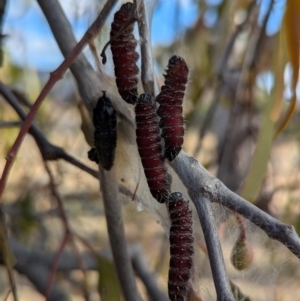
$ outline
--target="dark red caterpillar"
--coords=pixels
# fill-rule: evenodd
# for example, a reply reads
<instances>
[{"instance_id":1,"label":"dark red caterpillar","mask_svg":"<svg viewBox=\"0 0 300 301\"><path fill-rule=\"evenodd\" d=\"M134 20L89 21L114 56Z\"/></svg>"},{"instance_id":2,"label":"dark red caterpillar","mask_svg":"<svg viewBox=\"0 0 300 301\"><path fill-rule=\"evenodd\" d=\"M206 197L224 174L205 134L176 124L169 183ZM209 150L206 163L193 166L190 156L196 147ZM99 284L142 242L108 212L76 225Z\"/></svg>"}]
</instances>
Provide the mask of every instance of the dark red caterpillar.
<instances>
[{"instance_id":1,"label":"dark red caterpillar","mask_svg":"<svg viewBox=\"0 0 300 301\"><path fill-rule=\"evenodd\" d=\"M175 55L170 58L166 75L164 75L165 79L165 83L162 87L160 93L155 100L160 104L157 113L161 118L159 125L162 130L162 136L165 141L165 148L164 157L171 161L177 156L181 149L183 143L184 129L182 104L188 76L188 68L183 58Z\"/></svg>"},{"instance_id":2,"label":"dark red caterpillar","mask_svg":"<svg viewBox=\"0 0 300 301\"><path fill-rule=\"evenodd\" d=\"M113 60L115 67L116 84L120 95L128 104L135 104L137 100L138 96L137 88L139 68L137 67L136 63L139 57L138 53L135 50L137 43L134 37L133 32L134 26L133 21L135 20L134 15L134 11L135 7L133 3L126 3L121 6L120 10L115 13L113 23L112 23L110 36L111 42L111 49L113 56Z\"/></svg>"},{"instance_id":3,"label":"dark red caterpillar","mask_svg":"<svg viewBox=\"0 0 300 301\"><path fill-rule=\"evenodd\" d=\"M110 170L113 165L114 161L116 144L117 136L116 127L117 123L116 112L112 106L110 99L106 95L103 91L103 96L99 98L99 99L93 111L93 122L95 127L94 140L95 149L91 149L88 154L91 160L101 164L104 169Z\"/></svg>"},{"instance_id":4,"label":"dark red caterpillar","mask_svg":"<svg viewBox=\"0 0 300 301\"><path fill-rule=\"evenodd\" d=\"M154 198L160 202L164 202L168 199L169 193L169 181L167 172L165 167L162 153L162 149L159 126L158 125L158 118L155 111L154 102L152 96L148 94L142 94L139 98L135 108L136 118L136 136L138 149L150 191Z\"/></svg>"},{"instance_id":5,"label":"dark red caterpillar","mask_svg":"<svg viewBox=\"0 0 300 301\"><path fill-rule=\"evenodd\" d=\"M194 240L193 233L192 211L189 209L188 202L183 199L182 194L178 192L173 192L169 198L169 212L171 221L170 236L170 262L168 288L170 301L184 301L187 293L188 283L191 276L191 272L193 264L193 256L194 252L193 245Z\"/></svg>"}]
</instances>

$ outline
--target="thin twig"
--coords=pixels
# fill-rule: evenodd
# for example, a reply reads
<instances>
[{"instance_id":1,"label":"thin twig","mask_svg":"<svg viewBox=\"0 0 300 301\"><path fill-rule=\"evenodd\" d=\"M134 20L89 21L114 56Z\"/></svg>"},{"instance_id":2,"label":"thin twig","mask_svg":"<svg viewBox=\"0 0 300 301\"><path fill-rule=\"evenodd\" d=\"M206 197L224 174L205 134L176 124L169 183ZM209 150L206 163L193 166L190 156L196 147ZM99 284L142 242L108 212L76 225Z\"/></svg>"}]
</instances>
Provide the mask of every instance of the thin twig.
<instances>
[{"instance_id":1,"label":"thin twig","mask_svg":"<svg viewBox=\"0 0 300 301\"><path fill-rule=\"evenodd\" d=\"M100 58L98 54L98 53L94 40L90 40L89 43L89 47L91 52L93 56L99 73L101 74L103 73L103 69L102 64L100 60Z\"/></svg>"},{"instance_id":2,"label":"thin twig","mask_svg":"<svg viewBox=\"0 0 300 301\"><path fill-rule=\"evenodd\" d=\"M97 258L99 257L99 255L97 251L95 249L87 240L76 232L74 232L74 235L78 238L76 239L80 240L83 245Z\"/></svg>"},{"instance_id":3,"label":"thin twig","mask_svg":"<svg viewBox=\"0 0 300 301\"><path fill-rule=\"evenodd\" d=\"M59 248L53 260L52 266L50 272L48 282L46 289L45 296L46 296L46 300L49 300L49 297L51 293L51 289L54 278L61 255L64 249L70 238L69 233L66 232L64 235L63 239L60 244Z\"/></svg>"},{"instance_id":4,"label":"thin twig","mask_svg":"<svg viewBox=\"0 0 300 301\"><path fill-rule=\"evenodd\" d=\"M25 275L42 295L45 295L45 293L48 281L49 270L52 265L55 254L53 253L47 253L36 249L34 250L29 250L14 239L10 238L9 241L9 245L17 259L17 262L14 268L19 274ZM53 284L50 295L48 301L71 301L67 293L57 285Z\"/></svg>"},{"instance_id":5,"label":"thin twig","mask_svg":"<svg viewBox=\"0 0 300 301\"><path fill-rule=\"evenodd\" d=\"M10 294L12 292L11 289L9 289L3 300L6 301L7 301Z\"/></svg>"},{"instance_id":6,"label":"thin twig","mask_svg":"<svg viewBox=\"0 0 300 301\"><path fill-rule=\"evenodd\" d=\"M0 205L0 246L1 256L3 259L6 268L11 290L13 294L14 301L18 301L18 296L17 292L16 283L13 270L13 262L11 261L15 260L9 256L11 256L10 251L8 247L7 240L7 232L5 218L4 214L2 210L1 203Z\"/></svg>"},{"instance_id":7,"label":"thin twig","mask_svg":"<svg viewBox=\"0 0 300 301\"><path fill-rule=\"evenodd\" d=\"M78 249L76 245L73 232L69 224L69 223L64 207L63 202L59 193L57 190L55 183L55 180L50 168L47 163L48 162L44 162L45 168L48 174L50 181L50 187L51 191L57 202L58 210L60 216L64 226L65 233L68 233L70 242L71 243L75 254L84 277L84 284L83 288L84 290L84 294L87 300L89 294L88 291L87 277L84 264Z\"/></svg>"},{"instance_id":8,"label":"thin twig","mask_svg":"<svg viewBox=\"0 0 300 301\"><path fill-rule=\"evenodd\" d=\"M292 253L300 259L300 239L293 226L288 225L281 222L264 212L252 204L228 189L223 183L212 175L196 160L188 155L182 150L171 165L189 192L199 196L206 192L209 196L210 201L218 203L243 216L261 229L271 238L277 240L287 247Z\"/></svg>"},{"instance_id":9,"label":"thin twig","mask_svg":"<svg viewBox=\"0 0 300 301\"><path fill-rule=\"evenodd\" d=\"M148 23L147 18L145 7L144 0L136 0L135 3L137 8L138 16L138 26L140 39L141 49L141 79L145 93L148 93L155 96L154 83L153 59L152 53L151 40L150 31L148 27Z\"/></svg>"},{"instance_id":10,"label":"thin twig","mask_svg":"<svg viewBox=\"0 0 300 301\"><path fill-rule=\"evenodd\" d=\"M18 121L0 121L0 128L5 128L16 127L20 127L22 124L22 122Z\"/></svg>"},{"instance_id":11,"label":"thin twig","mask_svg":"<svg viewBox=\"0 0 300 301\"><path fill-rule=\"evenodd\" d=\"M47 140L42 132L34 122L30 127L29 132L34 138L39 148L44 160L55 160L62 159L70 163L93 176L98 179L98 171L94 170L83 164L68 154L61 148L52 144ZM25 120L27 115L23 109L18 102L15 96L9 88L0 81L0 92L10 105L11 105L22 120Z\"/></svg>"}]
</instances>

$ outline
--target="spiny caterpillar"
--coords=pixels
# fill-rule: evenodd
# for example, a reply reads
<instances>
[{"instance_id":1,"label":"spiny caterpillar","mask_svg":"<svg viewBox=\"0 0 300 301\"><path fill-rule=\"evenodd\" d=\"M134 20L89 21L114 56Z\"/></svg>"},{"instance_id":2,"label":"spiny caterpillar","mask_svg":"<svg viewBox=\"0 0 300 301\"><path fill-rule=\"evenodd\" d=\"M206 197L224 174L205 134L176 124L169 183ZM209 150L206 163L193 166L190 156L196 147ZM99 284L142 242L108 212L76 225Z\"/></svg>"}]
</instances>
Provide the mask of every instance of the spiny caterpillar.
<instances>
[{"instance_id":1,"label":"spiny caterpillar","mask_svg":"<svg viewBox=\"0 0 300 301\"><path fill-rule=\"evenodd\" d=\"M168 199L169 191L169 181L167 172L164 163L162 152L161 138L158 123L158 117L157 117L152 96L146 93L141 95L135 108L136 118L136 136L138 149L150 191L155 199L160 202L164 202Z\"/></svg>"},{"instance_id":2,"label":"spiny caterpillar","mask_svg":"<svg viewBox=\"0 0 300 301\"><path fill-rule=\"evenodd\" d=\"M162 136L165 141L165 148L164 157L171 161L177 156L181 149L183 142L184 130L183 113L182 104L188 77L188 68L183 58L175 55L170 58L168 65L168 70L166 70L165 83L162 87L160 93L155 100L160 104L157 113L161 118L159 125L162 130Z\"/></svg>"},{"instance_id":3,"label":"spiny caterpillar","mask_svg":"<svg viewBox=\"0 0 300 301\"><path fill-rule=\"evenodd\" d=\"M88 154L91 160L101 164L104 169L110 170L114 162L117 134L116 128L117 124L116 112L113 107L110 100L103 90L103 96L99 98L95 108L93 110L93 122L95 127L94 140L95 149L91 149Z\"/></svg>"},{"instance_id":4,"label":"spiny caterpillar","mask_svg":"<svg viewBox=\"0 0 300 301\"><path fill-rule=\"evenodd\" d=\"M178 192L175 192L171 194L170 193L168 205L171 222L170 235L170 264L168 285L169 297L171 301L184 301L187 293L188 283L191 276L191 272L193 264L193 256L194 252L193 245L194 240L193 233L192 211L189 209L188 202L183 199L182 194Z\"/></svg>"},{"instance_id":5,"label":"spiny caterpillar","mask_svg":"<svg viewBox=\"0 0 300 301\"><path fill-rule=\"evenodd\" d=\"M122 5L119 11L116 12L114 16L114 20L111 26L110 38L111 44L111 48L115 70L116 82L119 93L126 102L130 104L135 104L138 97L137 86L139 69L136 63L139 57L138 53L135 50L137 43L134 37L133 32L134 26L133 21L135 20L134 15L135 5L129 2Z\"/></svg>"}]
</instances>

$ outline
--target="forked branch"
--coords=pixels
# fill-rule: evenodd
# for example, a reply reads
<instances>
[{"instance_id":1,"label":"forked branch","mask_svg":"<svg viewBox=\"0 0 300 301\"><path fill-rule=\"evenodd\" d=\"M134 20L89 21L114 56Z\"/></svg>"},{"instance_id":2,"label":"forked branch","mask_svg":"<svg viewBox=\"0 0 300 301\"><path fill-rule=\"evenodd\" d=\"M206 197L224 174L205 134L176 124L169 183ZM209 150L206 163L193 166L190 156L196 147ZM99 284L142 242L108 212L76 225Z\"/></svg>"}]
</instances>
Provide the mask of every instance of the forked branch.
<instances>
[{"instance_id":1,"label":"forked branch","mask_svg":"<svg viewBox=\"0 0 300 301\"><path fill-rule=\"evenodd\" d=\"M200 201L203 194L207 195L210 201L217 203L243 216L265 232L270 238L277 240L287 247L292 253L300 259L300 239L293 227L277 220L230 190L219 180L212 175L201 165L193 158L182 151L171 164L172 167L178 175L183 183L186 187L190 195L198 196L198 201Z\"/></svg>"}]
</instances>

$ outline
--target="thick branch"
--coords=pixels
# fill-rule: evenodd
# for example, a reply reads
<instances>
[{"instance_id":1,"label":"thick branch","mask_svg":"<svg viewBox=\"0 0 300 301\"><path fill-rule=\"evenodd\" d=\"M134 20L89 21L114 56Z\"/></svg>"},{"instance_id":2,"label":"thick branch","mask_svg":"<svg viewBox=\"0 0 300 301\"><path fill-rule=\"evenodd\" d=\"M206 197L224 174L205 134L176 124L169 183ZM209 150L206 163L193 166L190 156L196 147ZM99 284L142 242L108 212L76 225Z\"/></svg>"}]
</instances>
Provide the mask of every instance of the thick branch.
<instances>
[{"instance_id":1,"label":"thick branch","mask_svg":"<svg viewBox=\"0 0 300 301\"><path fill-rule=\"evenodd\" d=\"M213 277L215 285L218 301L223 301L227 300L234 301L228 277L226 271L221 247L210 201L210 195L202 189L201 181L197 181L196 185L191 184L192 181L198 180L195 176L193 167L190 163L186 164L188 161L184 159L195 162L194 165L196 165L197 161L186 155L181 150L181 152L175 161L171 165L183 182L186 187L191 198L196 208L199 218L205 239ZM190 170L185 170L185 168L192 169Z\"/></svg>"},{"instance_id":2,"label":"thick branch","mask_svg":"<svg viewBox=\"0 0 300 301\"><path fill-rule=\"evenodd\" d=\"M137 289L134 275L130 259L127 248L122 212L122 205L119 199L119 187L117 182L116 171L114 167L109 171L107 171L100 167L100 180L103 197L107 227L112 251L114 258L119 279L125 298L125 300L130 301L141 300Z\"/></svg>"},{"instance_id":3,"label":"thick branch","mask_svg":"<svg viewBox=\"0 0 300 301\"><path fill-rule=\"evenodd\" d=\"M206 193L200 193L195 191L189 191L189 194L196 208L203 232L206 243L210 263L213 277L217 294L217 301L223 301L227 300L230 301L235 301L231 289L229 279L227 275L222 251L212 210L209 195Z\"/></svg>"},{"instance_id":4,"label":"thick branch","mask_svg":"<svg viewBox=\"0 0 300 301\"><path fill-rule=\"evenodd\" d=\"M252 204L228 189L222 182L213 176L193 158L189 156L182 150L175 160L171 164L171 165L180 178L190 194L199 195L199 202L203 193L207 193L211 202L215 202L220 204L243 216L261 229L271 238L277 240L283 244L296 256L300 259L300 239L292 226L282 223L264 212Z\"/></svg>"}]
</instances>

